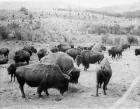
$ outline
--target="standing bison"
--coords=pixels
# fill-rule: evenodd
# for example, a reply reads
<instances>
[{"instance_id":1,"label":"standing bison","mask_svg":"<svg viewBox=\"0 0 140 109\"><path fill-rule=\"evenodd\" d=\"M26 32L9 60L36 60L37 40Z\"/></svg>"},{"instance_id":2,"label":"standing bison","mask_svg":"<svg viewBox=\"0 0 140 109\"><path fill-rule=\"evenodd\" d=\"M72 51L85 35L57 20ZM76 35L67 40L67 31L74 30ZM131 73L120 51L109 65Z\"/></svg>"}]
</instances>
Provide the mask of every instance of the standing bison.
<instances>
[{"instance_id":1,"label":"standing bison","mask_svg":"<svg viewBox=\"0 0 140 109\"><path fill-rule=\"evenodd\" d=\"M140 55L140 49L135 49L135 53L136 57L138 55Z\"/></svg>"},{"instance_id":2,"label":"standing bison","mask_svg":"<svg viewBox=\"0 0 140 109\"><path fill-rule=\"evenodd\" d=\"M50 54L49 53L49 51L45 49L40 49L38 53L37 53L39 61L40 61L40 59L46 55Z\"/></svg>"},{"instance_id":3,"label":"standing bison","mask_svg":"<svg viewBox=\"0 0 140 109\"><path fill-rule=\"evenodd\" d=\"M123 49L121 48L123 47L117 46L113 47L112 48L108 50L109 56L111 55L112 57L112 59L116 57L117 56L118 57L122 56Z\"/></svg>"},{"instance_id":4,"label":"standing bison","mask_svg":"<svg viewBox=\"0 0 140 109\"><path fill-rule=\"evenodd\" d=\"M15 62L16 63L21 62L25 62L26 61L28 65L29 63L30 57L30 53L24 50L18 50L20 51L16 51L15 54L14 58L13 58Z\"/></svg>"},{"instance_id":5,"label":"standing bison","mask_svg":"<svg viewBox=\"0 0 140 109\"><path fill-rule=\"evenodd\" d=\"M23 99L24 98L26 97L24 91L24 85L25 83L32 87L38 87L37 92L39 97L41 97L41 92L44 91L45 91L47 95L49 95L47 90L50 88L55 88L61 91L59 92L62 94L66 91L68 90L68 86L69 76L65 75L67 74L62 73L62 72L59 67L60 66L54 65L37 64L33 64L31 65L19 67L16 69L15 74L16 77L19 84Z\"/></svg>"},{"instance_id":6,"label":"standing bison","mask_svg":"<svg viewBox=\"0 0 140 109\"><path fill-rule=\"evenodd\" d=\"M130 44L122 44L122 49L124 50L128 48L130 49Z\"/></svg>"},{"instance_id":7,"label":"standing bison","mask_svg":"<svg viewBox=\"0 0 140 109\"><path fill-rule=\"evenodd\" d=\"M74 67L74 63L72 58L68 55L66 53L60 52L56 52L58 53L51 53L41 59L40 62L46 64L51 64L58 65L62 71L63 72L64 72L68 75L70 76L70 81L68 82L77 83L78 83L78 79L80 75L80 70Z\"/></svg>"},{"instance_id":8,"label":"standing bison","mask_svg":"<svg viewBox=\"0 0 140 109\"><path fill-rule=\"evenodd\" d=\"M100 63L104 57L104 55L102 53L89 50L85 50L81 52L81 55L79 55L76 57L76 61L78 66L82 63L84 67L84 70L87 70L89 68L89 64L93 64L97 62Z\"/></svg>"},{"instance_id":9,"label":"standing bison","mask_svg":"<svg viewBox=\"0 0 140 109\"><path fill-rule=\"evenodd\" d=\"M59 51L58 47L56 46L53 47L49 50L53 53L55 53Z\"/></svg>"},{"instance_id":10,"label":"standing bison","mask_svg":"<svg viewBox=\"0 0 140 109\"><path fill-rule=\"evenodd\" d=\"M37 53L37 50L32 46L26 46L22 49L30 53L31 56L32 54L33 53Z\"/></svg>"},{"instance_id":11,"label":"standing bison","mask_svg":"<svg viewBox=\"0 0 140 109\"><path fill-rule=\"evenodd\" d=\"M73 48L69 49L65 52L75 60L76 58L76 56L81 54L82 50L77 48Z\"/></svg>"},{"instance_id":12,"label":"standing bison","mask_svg":"<svg viewBox=\"0 0 140 109\"><path fill-rule=\"evenodd\" d=\"M100 89L103 82L103 87L104 95L106 95L107 85L108 84L110 79L112 75L112 71L109 61L107 59L103 59L103 60L100 65L100 68L97 70L96 75L96 83L97 81L96 90L96 96L98 96L98 89L99 87Z\"/></svg>"},{"instance_id":13,"label":"standing bison","mask_svg":"<svg viewBox=\"0 0 140 109\"><path fill-rule=\"evenodd\" d=\"M0 55L3 55L8 58L9 53L9 49L7 48L1 48L0 51Z\"/></svg>"}]
</instances>

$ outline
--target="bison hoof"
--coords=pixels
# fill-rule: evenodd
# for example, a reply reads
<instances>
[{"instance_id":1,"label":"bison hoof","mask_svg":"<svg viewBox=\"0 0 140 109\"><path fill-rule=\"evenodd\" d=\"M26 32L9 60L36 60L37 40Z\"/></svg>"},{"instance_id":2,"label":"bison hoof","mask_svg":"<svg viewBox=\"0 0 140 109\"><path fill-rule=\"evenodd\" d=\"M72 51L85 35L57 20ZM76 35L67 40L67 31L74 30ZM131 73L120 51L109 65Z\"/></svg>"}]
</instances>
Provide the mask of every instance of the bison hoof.
<instances>
[{"instance_id":1,"label":"bison hoof","mask_svg":"<svg viewBox=\"0 0 140 109\"><path fill-rule=\"evenodd\" d=\"M39 98L43 97L41 96L43 95L38 95Z\"/></svg>"},{"instance_id":2,"label":"bison hoof","mask_svg":"<svg viewBox=\"0 0 140 109\"><path fill-rule=\"evenodd\" d=\"M98 97L98 94L95 95Z\"/></svg>"},{"instance_id":3,"label":"bison hoof","mask_svg":"<svg viewBox=\"0 0 140 109\"><path fill-rule=\"evenodd\" d=\"M26 98L26 96L24 95L22 95L22 98Z\"/></svg>"}]
</instances>

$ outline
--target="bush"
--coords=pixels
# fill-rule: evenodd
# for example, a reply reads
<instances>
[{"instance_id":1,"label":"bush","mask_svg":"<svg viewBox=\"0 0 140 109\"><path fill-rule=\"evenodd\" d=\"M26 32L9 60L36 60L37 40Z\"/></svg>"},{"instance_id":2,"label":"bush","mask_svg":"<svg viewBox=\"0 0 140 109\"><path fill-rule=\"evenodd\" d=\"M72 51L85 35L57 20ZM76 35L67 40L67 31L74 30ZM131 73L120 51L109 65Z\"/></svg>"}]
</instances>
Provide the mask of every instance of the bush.
<instances>
[{"instance_id":1,"label":"bush","mask_svg":"<svg viewBox=\"0 0 140 109\"><path fill-rule=\"evenodd\" d=\"M10 31L9 30L7 27L3 26L1 26L0 29L0 35L2 39L7 39Z\"/></svg>"},{"instance_id":2,"label":"bush","mask_svg":"<svg viewBox=\"0 0 140 109\"><path fill-rule=\"evenodd\" d=\"M131 44L138 44L138 39L136 37L132 36L128 36L127 39L130 45Z\"/></svg>"}]
</instances>

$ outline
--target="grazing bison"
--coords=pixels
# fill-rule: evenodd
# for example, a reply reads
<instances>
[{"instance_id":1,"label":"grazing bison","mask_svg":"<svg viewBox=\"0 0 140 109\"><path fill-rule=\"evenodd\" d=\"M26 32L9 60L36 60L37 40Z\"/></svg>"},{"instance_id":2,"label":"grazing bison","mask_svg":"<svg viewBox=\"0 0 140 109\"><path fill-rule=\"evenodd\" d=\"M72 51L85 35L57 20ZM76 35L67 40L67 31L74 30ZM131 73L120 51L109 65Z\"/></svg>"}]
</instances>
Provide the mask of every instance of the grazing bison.
<instances>
[{"instance_id":1,"label":"grazing bison","mask_svg":"<svg viewBox=\"0 0 140 109\"><path fill-rule=\"evenodd\" d=\"M37 50L32 46L26 46L22 49L30 53L30 57L32 54L33 53L37 53Z\"/></svg>"},{"instance_id":2,"label":"grazing bison","mask_svg":"<svg viewBox=\"0 0 140 109\"><path fill-rule=\"evenodd\" d=\"M79 70L74 67L74 63L72 58L68 55L66 53L60 52L56 52L58 53L51 53L41 59L40 62L46 64L51 64L58 65L62 71L63 72L64 72L68 75L70 76L70 81L68 82L77 83L78 81L78 79L80 75L80 70Z\"/></svg>"},{"instance_id":3,"label":"grazing bison","mask_svg":"<svg viewBox=\"0 0 140 109\"><path fill-rule=\"evenodd\" d=\"M106 95L107 85L112 75L112 71L109 61L107 59L103 59L100 65L100 68L97 70L96 75L96 80L97 84L96 87L96 96L98 96L98 89L99 87L100 89L103 82L103 87L104 95Z\"/></svg>"},{"instance_id":4,"label":"grazing bison","mask_svg":"<svg viewBox=\"0 0 140 109\"><path fill-rule=\"evenodd\" d=\"M13 58L15 62L16 63L21 62L25 62L26 60L27 64L29 64L30 56L29 52L28 52L24 50L18 50L20 51L16 51L15 54L14 58Z\"/></svg>"},{"instance_id":5,"label":"grazing bison","mask_svg":"<svg viewBox=\"0 0 140 109\"><path fill-rule=\"evenodd\" d=\"M0 65L3 64L9 63L8 62L8 58L6 57L2 58L0 58Z\"/></svg>"},{"instance_id":6,"label":"grazing bison","mask_svg":"<svg viewBox=\"0 0 140 109\"><path fill-rule=\"evenodd\" d=\"M128 48L130 49L130 44L123 44L122 47L123 51L124 50Z\"/></svg>"},{"instance_id":7,"label":"grazing bison","mask_svg":"<svg viewBox=\"0 0 140 109\"><path fill-rule=\"evenodd\" d=\"M65 52L75 60L76 58L76 56L81 54L82 50L77 48L73 48L69 49Z\"/></svg>"},{"instance_id":8,"label":"grazing bison","mask_svg":"<svg viewBox=\"0 0 140 109\"><path fill-rule=\"evenodd\" d=\"M93 46L94 45L92 45L88 47L82 46L77 46L78 49L85 50L92 50Z\"/></svg>"},{"instance_id":9,"label":"grazing bison","mask_svg":"<svg viewBox=\"0 0 140 109\"><path fill-rule=\"evenodd\" d=\"M97 62L100 63L104 57L104 55L102 53L89 50L85 50L81 52L81 55L79 55L76 57L76 61L78 66L82 63L84 67L84 70L87 70L89 68L89 64L93 64Z\"/></svg>"},{"instance_id":10,"label":"grazing bison","mask_svg":"<svg viewBox=\"0 0 140 109\"><path fill-rule=\"evenodd\" d=\"M47 95L49 95L47 90L50 88L55 88L61 91L59 92L63 95L64 92L68 90L68 86L69 76L63 73L62 72L60 68L58 67L60 66L54 65L37 64L33 64L29 65L20 67L17 68L15 72L15 75L19 84L23 99L24 97L25 99L24 86L25 83L32 87L38 87L37 91L40 98L41 96L41 92L44 91L45 91Z\"/></svg>"},{"instance_id":11,"label":"grazing bison","mask_svg":"<svg viewBox=\"0 0 140 109\"><path fill-rule=\"evenodd\" d=\"M135 49L135 53L136 57L138 55L140 55L140 49Z\"/></svg>"},{"instance_id":12,"label":"grazing bison","mask_svg":"<svg viewBox=\"0 0 140 109\"><path fill-rule=\"evenodd\" d=\"M59 44L58 46L57 44L58 49L60 50L58 51L65 52L72 47L68 44Z\"/></svg>"},{"instance_id":13,"label":"grazing bison","mask_svg":"<svg viewBox=\"0 0 140 109\"><path fill-rule=\"evenodd\" d=\"M40 49L38 53L37 54L40 62L40 59L46 55L50 54L49 53L49 51L45 49Z\"/></svg>"},{"instance_id":14,"label":"grazing bison","mask_svg":"<svg viewBox=\"0 0 140 109\"><path fill-rule=\"evenodd\" d=\"M14 82L15 80L15 74L16 68L21 66L28 65L24 63L16 63L18 64L14 63L12 64L10 64L10 65L7 69L9 75L11 75L11 83L12 81L13 76L14 78Z\"/></svg>"},{"instance_id":15,"label":"grazing bison","mask_svg":"<svg viewBox=\"0 0 140 109\"><path fill-rule=\"evenodd\" d=\"M9 49L7 48L1 48L0 51L0 55L3 55L8 58L9 53Z\"/></svg>"},{"instance_id":16,"label":"grazing bison","mask_svg":"<svg viewBox=\"0 0 140 109\"><path fill-rule=\"evenodd\" d=\"M94 45L92 49L94 51L101 52L106 50L106 47L102 44L98 43Z\"/></svg>"},{"instance_id":17,"label":"grazing bison","mask_svg":"<svg viewBox=\"0 0 140 109\"><path fill-rule=\"evenodd\" d=\"M56 46L53 47L49 50L53 53L55 53L59 51L58 47Z\"/></svg>"},{"instance_id":18,"label":"grazing bison","mask_svg":"<svg viewBox=\"0 0 140 109\"><path fill-rule=\"evenodd\" d=\"M123 49L121 48L123 47L117 46L113 47L112 48L108 50L109 56L111 55L112 57L112 59L116 57L117 56L118 57L122 56Z\"/></svg>"}]
</instances>

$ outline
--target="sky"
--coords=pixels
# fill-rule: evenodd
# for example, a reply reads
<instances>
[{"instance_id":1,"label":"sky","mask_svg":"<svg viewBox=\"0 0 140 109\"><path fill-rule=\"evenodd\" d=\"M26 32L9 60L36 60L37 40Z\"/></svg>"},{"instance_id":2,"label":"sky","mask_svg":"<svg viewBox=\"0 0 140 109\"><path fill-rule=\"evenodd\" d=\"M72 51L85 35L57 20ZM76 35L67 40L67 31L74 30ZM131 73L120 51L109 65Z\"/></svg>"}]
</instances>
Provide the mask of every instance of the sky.
<instances>
[{"instance_id":1,"label":"sky","mask_svg":"<svg viewBox=\"0 0 140 109\"><path fill-rule=\"evenodd\" d=\"M85 7L96 8L94 7L98 8L110 6L121 5L125 5L134 3L140 0L0 0L0 3L6 1L11 1L9 2L14 1L35 1L33 2L37 1L42 2L40 1L48 3L47 2L61 3L64 3L64 5L71 5Z\"/></svg>"}]
</instances>

